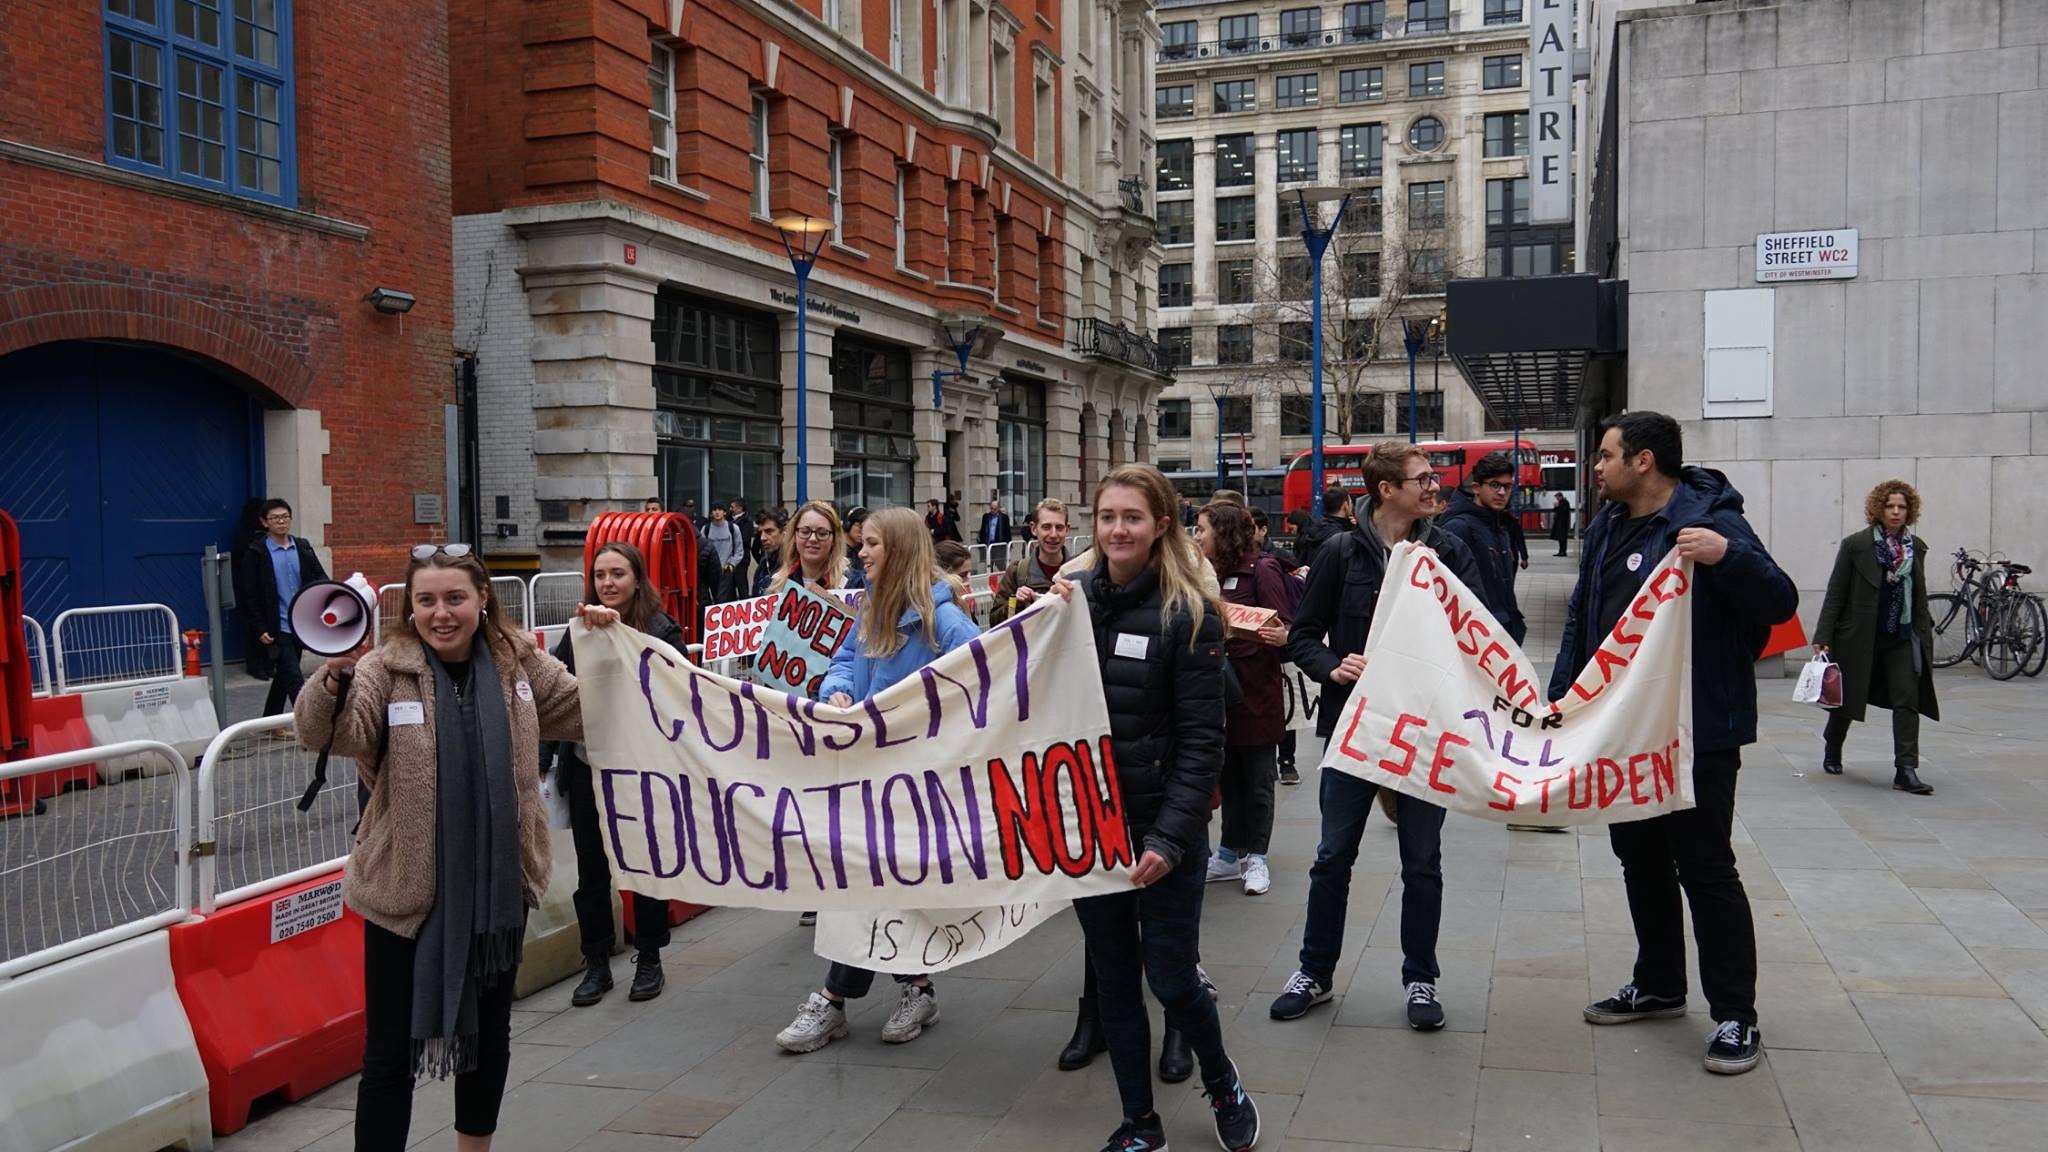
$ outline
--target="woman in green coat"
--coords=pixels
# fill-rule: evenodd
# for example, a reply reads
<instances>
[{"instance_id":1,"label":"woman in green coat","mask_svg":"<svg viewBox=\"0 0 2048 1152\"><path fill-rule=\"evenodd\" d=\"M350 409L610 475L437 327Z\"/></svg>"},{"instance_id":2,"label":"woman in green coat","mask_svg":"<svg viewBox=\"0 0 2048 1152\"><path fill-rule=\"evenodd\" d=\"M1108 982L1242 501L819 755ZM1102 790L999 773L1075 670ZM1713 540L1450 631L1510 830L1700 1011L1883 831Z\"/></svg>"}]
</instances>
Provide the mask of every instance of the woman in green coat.
<instances>
[{"instance_id":1,"label":"woman in green coat","mask_svg":"<svg viewBox=\"0 0 2048 1152\"><path fill-rule=\"evenodd\" d=\"M1842 703L1830 714L1824 733L1824 771L1835 776L1842 773L1842 745L1851 723L1863 719L1867 704L1885 708L1892 712L1895 771L1893 788L1920 796L1934 791L1917 776L1919 717L1939 720L1932 676L1932 631L1925 578L1931 549L1909 529L1917 520L1922 505L1917 490L1902 480L1886 480L1867 495L1864 510L1870 528L1852 534L1841 542L1814 637L1815 651L1831 655L1842 671Z\"/></svg>"}]
</instances>

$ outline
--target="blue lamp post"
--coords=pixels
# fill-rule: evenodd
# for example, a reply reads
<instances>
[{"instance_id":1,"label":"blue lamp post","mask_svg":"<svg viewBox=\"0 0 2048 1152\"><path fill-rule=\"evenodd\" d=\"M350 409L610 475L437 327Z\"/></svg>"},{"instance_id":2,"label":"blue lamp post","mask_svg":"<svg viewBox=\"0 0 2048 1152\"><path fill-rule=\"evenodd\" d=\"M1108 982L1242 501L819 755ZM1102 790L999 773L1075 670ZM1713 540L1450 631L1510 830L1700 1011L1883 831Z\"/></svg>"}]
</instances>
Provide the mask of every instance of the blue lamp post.
<instances>
[{"instance_id":1,"label":"blue lamp post","mask_svg":"<svg viewBox=\"0 0 2048 1152\"><path fill-rule=\"evenodd\" d=\"M940 323L948 344L958 359L959 369L951 371L935 368L932 373L932 395L934 410L943 408L943 383L945 379L968 380L967 366L985 322L980 318L968 314L944 318Z\"/></svg>"},{"instance_id":2,"label":"blue lamp post","mask_svg":"<svg viewBox=\"0 0 2048 1152\"><path fill-rule=\"evenodd\" d=\"M1307 250L1311 271L1312 315L1311 324L1311 496L1312 506L1319 507L1324 479L1323 323L1323 259L1330 241L1340 224L1351 193L1333 186L1297 189L1303 239ZM1328 227L1320 226L1308 206L1333 200L1339 205Z\"/></svg>"},{"instance_id":3,"label":"blue lamp post","mask_svg":"<svg viewBox=\"0 0 2048 1152\"><path fill-rule=\"evenodd\" d=\"M816 260L832 228L831 221L802 215L778 218L774 223L779 232L796 278L797 348L797 452L796 501L800 505L808 500L807 337L808 322L807 301L808 280Z\"/></svg>"}]
</instances>

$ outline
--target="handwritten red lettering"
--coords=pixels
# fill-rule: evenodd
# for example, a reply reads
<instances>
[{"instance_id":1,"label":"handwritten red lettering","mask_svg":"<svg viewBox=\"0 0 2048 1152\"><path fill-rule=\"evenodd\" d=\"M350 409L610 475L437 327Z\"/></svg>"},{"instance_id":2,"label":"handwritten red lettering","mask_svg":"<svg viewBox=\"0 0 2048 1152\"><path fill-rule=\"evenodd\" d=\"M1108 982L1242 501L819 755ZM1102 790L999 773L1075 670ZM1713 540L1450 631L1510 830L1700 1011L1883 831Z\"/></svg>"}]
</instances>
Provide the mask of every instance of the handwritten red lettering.
<instances>
[{"instance_id":1,"label":"handwritten red lettering","mask_svg":"<svg viewBox=\"0 0 2048 1152\"><path fill-rule=\"evenodd\" d=\"M1497 772L1491 789L1506 799L1506 803L1495 801L1488 801L1489 808L1511 813L1516 807L1516 796L1514 791L1504 786L1505 782L1522 783L1519 779L1504 772Z\"/></svg>"},{"instance_id":2,"label":"handwritten red lettering","mask_svg":"<svg viewBox=\"0 0 2048 1152\"><path fill-rule=\"evenodd\" d=\"M1427 723L1423 718L1404 713L1399 717L1389 738L1389 743L1405 752L1402 760L1399 764L1382 758L1378 765L1381 769L1396 775L1407 776L1412 770L1417 750L1415 746L1402 740L1403 730L1412 724L1419 728L1427 727Z\"/></svg>"},{"instance_id":3,"label":"handwritten red lettering","mask_svg":"<svg viewBox=\"0 0 2048 1152\"><path fill-rule=\"evenodd\" d=\"M1649 802L1642 793L1641 789L1643 782L1642 765L1648 758L1647 754L1634 754L1629 757L1627 764L1628 787L1631 803L1640 806Z\"/></svg>"},{"instance_id":4,"label":"handwritten red lettering","mask_svg":"<svg viewBox=\"0 0 2048 1152\"><path fill-rule=\"evenodd\" d=\"M1455 794L1457 789L1441 780L1441 773L1444 768L1455 766L1448 750L1450 745L1469 747L1470 742L1457 734L1447 731L1440 734L1427 783L1431 789L1448 794Z\"/></svg>"},{"instance_id":5,"label":"handwritten red lettering","mask_svg":"<svg viewBox=\"0 0 2048 1152\"><path fill-rule=\"evenodd\" d=\"M1361 763L1369 763L1369 757L1366 752L1354 747L1351 742L1359 724L1365 715L1365 699L1362 695L1354 702L1352 717L1340 742L1339 752Z\"/></svg>"}]
</instances>

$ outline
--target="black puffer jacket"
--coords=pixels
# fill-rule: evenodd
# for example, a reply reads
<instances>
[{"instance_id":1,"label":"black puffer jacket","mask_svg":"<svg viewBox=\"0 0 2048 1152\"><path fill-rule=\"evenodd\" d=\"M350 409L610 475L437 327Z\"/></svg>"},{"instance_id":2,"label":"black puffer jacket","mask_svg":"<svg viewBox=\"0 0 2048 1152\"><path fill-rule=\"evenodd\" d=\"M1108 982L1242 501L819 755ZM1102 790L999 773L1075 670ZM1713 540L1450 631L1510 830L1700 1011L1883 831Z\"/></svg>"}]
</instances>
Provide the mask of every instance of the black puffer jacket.
<instances>
[{"instance_id":1,"label":"black puffer jacket","mask_svg":"<svg viewBox=\"0 0 2048 1152\"><path fill-rule=\"evenodd\" d=\"M1330 675L1347 655L1364 651L1383 579L1388 551L1374 534L1368 518L1322 545L1290 627L1286 655L1297 667L1323 685L1316 721L1318 737L1328 738L1354 686L1331 681ZM1481 587L1481 577L1471 555L1461 542L1433 524L1425 522L1418 541L1433 549L1469 588Z\"/></svg>"},{"instance_id":2,"label":"black puffer jacket","mask_svg":"<svg viewBox=\"0 0 2048 1152\"><path fill-rule=\"evenodd\" d=\"M1467 491L1461 489L1450 495L1450 509L1434 520L1440 529L1458 539L1472 554L1483 581L1473 587L1488 609L1518 644L1526 637L1526 626L1517 602L1514 587L1518 563L1513 516L1480 505Z\"/></svg>"},{"instance_id":3,"label":"black puffer jacket","mask_svg":"<svg viewBox=\"0 0 2048 1152\"><path fill-rule=\"evenodd\" d=\"M545 741L540 744L540 770L545 774L558 759L562 765L574 771L588 770L579 755L579 745L569 742ZM657 611L644 631L648 634L667 643L680 654L686 650L686 640L680 626L665 613ZM565 631L552 655L573 673L576 664L571 636Z\"/></svg>"},{"instance_id":4,"label":"black puffer jacket","mask_svg":"<svg viewBox=\"0 0 2048 1152\"><path fill-rule=\"evenodd\" d=\"M1085 586L1110 722L1118 782L1127 822L1136 841L1176 866L1186 852L1205 846L1211 795L1220 770L1224 735L1224 699L1221 620L1207 612L1190 640L1191 623L1186 613L1175 613L1163 627L1161 589L1151 568L1126 587L1117 589L1108 578L1106 561L1100 561Z\"/></svg>"},{"instance_id":5,"label":"black puffer jacket","mask_svg":"<svg viewBox=\"0 0 2048 1152\"><path fill-rule=\"evenodd\" d=\"M1312 568L1317 562L1321 549L1330 539L1349 530L1352 526L1349 522L1327 515L1319 515L1299 533L1295 545L1295 555L1300 565Z\"/></svg>"}]
</instances>

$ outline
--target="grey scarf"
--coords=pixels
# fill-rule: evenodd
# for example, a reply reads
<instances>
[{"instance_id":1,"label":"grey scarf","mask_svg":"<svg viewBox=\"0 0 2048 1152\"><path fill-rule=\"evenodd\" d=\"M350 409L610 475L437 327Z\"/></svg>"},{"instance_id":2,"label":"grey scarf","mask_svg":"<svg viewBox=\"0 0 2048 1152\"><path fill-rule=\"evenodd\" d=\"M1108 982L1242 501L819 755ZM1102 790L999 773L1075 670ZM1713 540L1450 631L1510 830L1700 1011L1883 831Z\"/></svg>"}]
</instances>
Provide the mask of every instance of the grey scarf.
<instances>
[{"instance_id":1,"label":"grey scarf","mask_svg":"<svg viewBox=\"0 0 2048 1152\"><path fill-rule=\"evenodd\" d=\"M411 1027L414 1075L425 1073L439 1079L476 1067L479 987L509 978L521 959L525 917L517 801L508 713L489 644L481 632L474 639L466 683L458 685L430 647L422 644L435 681L438 800L436 818L436 900L419 931L414 958Z\"/></svg>"}]
</instances>

